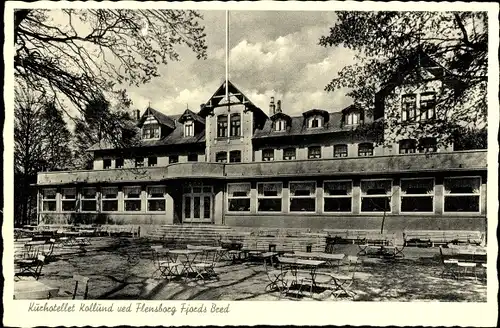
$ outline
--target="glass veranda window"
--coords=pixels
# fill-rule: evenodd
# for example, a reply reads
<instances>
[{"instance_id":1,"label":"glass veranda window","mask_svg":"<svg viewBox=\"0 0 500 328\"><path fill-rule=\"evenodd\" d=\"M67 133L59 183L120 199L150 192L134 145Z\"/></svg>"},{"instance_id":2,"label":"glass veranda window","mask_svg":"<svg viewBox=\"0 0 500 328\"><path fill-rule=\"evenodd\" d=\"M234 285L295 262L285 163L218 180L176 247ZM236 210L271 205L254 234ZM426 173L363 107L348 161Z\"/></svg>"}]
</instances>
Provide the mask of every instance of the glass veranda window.
<instances>
[{"instance_id":1,"label":"glass veranda window","mask_svg":"<svg viewBox=\"0 0 500 328\"><path fill-rule=\"evenodd\" d=\"M424 179L401 179L401 212L433 212L434 196L434 180L431 178L426 178Z\"/></svg>"},{"instance_id":2,"label":"glass veranda window","mask_svg":"<svg viewBox=\"0 0 500 328\"><path fill-rule=\"evenodd\" d=\"M352 181L325 181L323 186L324 192L324 212L351 212L352 208Z\"/></svg>"},{"instance_id":3,"label":"glass veranda window","mask_svg":"<svg viewBox=\"0 0 500 328\"><path fill-rule=\"evenodd\" d=\"M123 188L124 200L124 205L125 211L141 211L141 187L135 186L133 187L125 187Z\"/></svg>"},{"instance_id":4,"label":"glass veranda window","mask_svg":"<svg viewBox=\"0 0 500 328\"><path fill-rule=\"evenodd\" d=\"M269 182L267 183L258 183L257 187L258 191L258 212L282 212L282 183L278 182Z\"/></svg>"},{"instance_id":5,"label":"glass veranda window","mask_svg":"<svg viewBox=\"0 0 500 328\"><path fill-rule=\"evenodd\" d=\"M81 202L81 210L85 212L95 212L97 209L97 195L96 188L86 187L85 186L82 190L81 197L82 197Z\"/></svg>"},{"instance_id":6,"label":"glass veranda window","mask_svg":"<svg viewBox=\"0 0 500 328\"><path fill-rule=\"evenodd\" d=\"M102 210L103 212L107 212L118 211L118 188L116 187L102 187L101 190L102 199L101 200L102 206Z\"/></svg>"},{"instance_id":7,"label":"glass veranda window","mask_svg":"<svg viewBox=\"0 0 500 328\"><path fill-rule=\"evenodd\" d=\"M481 181L480 177L457 177L455 178L445 178L444 183L445 192L444 205L444 212L480 212L480 193Z\"/></svg>"},{"instance_id":8,"label":"glass veranda window","mask_svg":"<svg viewBox=\"0 0 500 328\"><path fill-rule=\"evenodd\" d=\"M147 187L147 204L148 208L147 210L151 212L160 211L165 211L166 207L165 192L165 187L161 186L149 186L151 187Z\"/></svg>"},{"instance_id":9,"label":"glass veranda window","mask_svg":"<svg viewBox=\"0 0 500 328\"><path fill-rule=\"evenodd\" d=\"M391 180L361 180L361 212L391 212L391 196L391 192L392 184Z\"/></svg>"},{"instance_id":10,"label":"glass veranda window","mask_svg":"<svg viewBox=\"0 0 500 328\"><path fill-rule=\"evenodd\" d=\"M43 189L41 193L42 199L42 211L47 212L55 212L56 210L56 199L57 191L54 187L49 189Z\"/></svg>"},{"instance_id":11,"label":"glass veranda window","mask_svg":"<svg viewBox=\"0 0 500 328\"><path fill-rule=\"evenodd\" d=\"M316 209L316 186L315 182L290 182L290 212L314 212Z\"/></svg>"},{"instance_id":12,"label":"glass veranda window","mask_svg":"<svg viewBox=\"0 0 500 328\"><path fill-rule=\"evenodd\" d=\"M67 212L71 212L76 211L76 188L63 188L62 191L61 195L62 201L62 211Z\"/></svg>"},{"instance_id":13,"label":"glass veranda window","mask_svg":"<svg viewBox=\"0 0 500 328\"><path fill-rule=\"evenodd\" d=\"M241 183L239 184L228 184L228 211L242 212L246 212L250 211L250 190L251 188L250 183Z\"/></svg>"}]
</instances>

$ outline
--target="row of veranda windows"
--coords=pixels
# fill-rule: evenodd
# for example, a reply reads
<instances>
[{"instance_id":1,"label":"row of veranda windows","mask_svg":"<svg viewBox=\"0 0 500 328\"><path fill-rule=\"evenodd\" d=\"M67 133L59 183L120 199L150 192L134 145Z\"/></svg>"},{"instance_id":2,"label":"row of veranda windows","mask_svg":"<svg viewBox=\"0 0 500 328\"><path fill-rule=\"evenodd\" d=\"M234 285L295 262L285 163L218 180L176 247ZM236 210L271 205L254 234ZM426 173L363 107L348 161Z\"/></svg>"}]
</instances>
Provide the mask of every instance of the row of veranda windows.
<instances>
[{"instance_id":1,"label":"row of veranda windows","mask_svg":"<svg viewBox=\"0 0 500 328\"><path fill-rule=\"evenodd\" d=\"M76 188L60 188L61 195L60 200L61 201L60 208L62 212L115 212L119 211L132 212L143 211L142 204L142 190L140 186L126 186L122 188L123 198L120 205L118 196L120 191L118 187L101 187L99 193L95 187L85 187L80 189L80 197L78 197ZM148 186L146 189L146 211L151 212L166 211L165 186ZM53 188L50 188L41 190L42 202L41 207L43 212L55 212L57 209L57 189Z\"/></svg>"},{"instance_id":2,"label":"row of veranda windows","mask_svg":"<svg viewBox=\"0 0 500 328\"><path fill-rule=\"evenodd\" d=\"M373 156L373 144L369 143L362 143L358 145L358 156L364 157L367 156ZM348 157L348 148L347 144L339 144L333 146L334 154L333 152L334 157ZM322 158L322 146L312 146L308 148L308 159L317 159ZM291 147L283 149L283 160L296 160L296 148ZM262 161L275 161L275 149L262 149Z\"/></svg>"},{"instance_id":3,"label":"row of veranda windows","mask_svg":"<svg viewBox=\"0 0 500 328\"><path fill-rule=\"evenodd\" d=\"M225 114L219 115L217 117L217 137L221 138L222 137L229 137L227 136L234 137L241 136L241 115L238 113L234 113L229 115ZM228 115L229 117L229 125L228 122Z\"/></svg>"},{"instance_id":4,"label":"row of veranda windows","mask_svg":"<svg viewBox=\"0 0 500 328\"><path fill-rule=\"evenodd\" d=\"M139 167L144 167L146 166L150 167L154 167L158 165L158 157L138 157L134 159L134 167L138 168ZM198 162L198 154L192 153L187 155L187 162ZM103 169L112 169L112 159L103 159ZM116 158L115 161L115 168L124 168L124 158ZM179 161L179 155L169 155L169 164L178 163ZM146 158L147 160L147 166L146 164Z\"/></svg>"},{"instance_id":5,"label":"row of veranda windows","mask_svg":"<svg viewBox=\"0 0 500 328\"><path fill-rule=\"evenodd\" d=\"M480 191L481 179L477 177L456 177L444 179L444 212L480 212ZM400 213L434 213L435 191L434 178L409 178L400 180ZM381 180L360 180L360 210L363 213L384 212L391 213L392 185L392 180L388 179ZM352 180L344 181L323 181L323 212L353 212ZM289 182L289 212L317 212L317 186L315 181L306 181L304 182ZM283 205L283 182L263 182L257 184L257 195L255 200L257 204L257 212L284 212ZM228 183L227 208L229 212L250 212L251 201L251 183Z\"/></svg>"}]
</instances>

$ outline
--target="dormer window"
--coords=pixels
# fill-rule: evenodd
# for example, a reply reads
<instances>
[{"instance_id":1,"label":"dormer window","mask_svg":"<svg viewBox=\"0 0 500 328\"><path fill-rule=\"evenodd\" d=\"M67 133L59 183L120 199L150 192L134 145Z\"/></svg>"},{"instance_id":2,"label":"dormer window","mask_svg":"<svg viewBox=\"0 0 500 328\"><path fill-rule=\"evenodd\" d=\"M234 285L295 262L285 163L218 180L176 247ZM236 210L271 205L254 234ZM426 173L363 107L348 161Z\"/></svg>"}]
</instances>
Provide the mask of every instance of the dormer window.
<instances>
[{"instance_id":1,"label":"dormer window","mask_svg":"<svg viewBox=\"0 0 500 328\"><path fill-rule=\"evenodd\" d=\"M282 119L280 119L275 122L275 131L279 132L284 131L285 131L286 127L286 121Z\"/></svg>"},{"instance_id":2,"label":"dormer window","mask_svg":"<svg viewBox=\"0 0 500 328\"><path fill-rule=\"evenodd\" d=\"M159 139L160 137L160 126L157 121L152 115L148 115L145 120L142 129L142 138L145 139Z\"/></svg>"},{"instance_id":3,"label":"dormer window","mask_svg":"<svg viewBox=\"0 0 500 328\"><path fill-rule=\"evenodd\" d=\"M184 136L186 137L190 137L194 136L194 122L192 121L186 121L184 124Z\"/></svg>"},{"instance_id":4,"label":"dormer window","mask_svg":"<svg viewBox=\"0 0 500 328\"><path fill-rule=\"evenodd\" d=\"M318 128L322 127L323 123L322 118L319 116L314 116L309 119L308 127L311 128Z\"/></svg>"},{"instance_id":5,"label":"dormer window","mask_svg":"<svg viewBox=\"0 0 500 328\"><path fill-rule=\"evenodd\" d=\"M351 112L346 115L346 122L345 120L346 125L357 125L360 123L361 119L361 114L358 112Z\"/></svg>"}]
</instances>

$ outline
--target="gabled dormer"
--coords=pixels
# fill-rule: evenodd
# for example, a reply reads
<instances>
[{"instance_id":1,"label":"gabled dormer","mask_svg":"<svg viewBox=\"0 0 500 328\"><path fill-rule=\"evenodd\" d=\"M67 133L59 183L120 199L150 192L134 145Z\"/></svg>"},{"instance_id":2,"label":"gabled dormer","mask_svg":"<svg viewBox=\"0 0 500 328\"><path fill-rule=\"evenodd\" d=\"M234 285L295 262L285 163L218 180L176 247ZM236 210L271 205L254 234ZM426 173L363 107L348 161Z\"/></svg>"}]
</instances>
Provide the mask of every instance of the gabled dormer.
<instances>
[{"instance_id":1,"label":"gabled dormer","mask_svg":"<svg viewBox=\"0 0 500 328\"><path fill-rule=\"evenodd\" d=\"M205 119L200 116L189 109L186 109L183 114L179 117L178 122L183 125L183 137L193 137L200 132L204 130L205 126Z\"/></svg>"},{"instance_id":2,"label":"gabled dormer","mask_svg":"<svg viewBox=\"0 0 500 328\"><path fill-rule=\"evenodd\" d=\"M330 115L327 111L319 109L312 109L303 113L304 121L304 125L309 129L313 129L322 128L328 123Z\"/></svg>"},{"instance_id":3,"label":"gabled dormer","mask_svg":"<svg viewBox=\"0 0 500 328\"><path fill-rule=\"evenodd\" d=\"M148 107L138 122L138 126L141 130L141 140L159 140L167 135L175 129L175 122L171 118L164 114L150 107Z\"/></svg>"},{"instance_id":4,"label":"gabled dormer","mask_svg":"<svg viewBox=\"0 0 500 328\"><path fill-rule=\"evenodd\" d=\"M363 123L365 119L364 115L364 111L360 108L354 105L350 105L342 110L342 125L345 126L353 126L353 127Z\"/></svg>"},{"instance_id":5,"label":"gabled dormer","mask_svg":"<svg viewBox=\"0 0 500 328\"><path fill-rule=\"evenodd\" d=\"M290 116L282 112L277 112L277 113L271 116L270 119L272 122L272 127L273 131L279 132L283 132L290 128L291 127L292 119Z\"/></svg>"}]
</instances>

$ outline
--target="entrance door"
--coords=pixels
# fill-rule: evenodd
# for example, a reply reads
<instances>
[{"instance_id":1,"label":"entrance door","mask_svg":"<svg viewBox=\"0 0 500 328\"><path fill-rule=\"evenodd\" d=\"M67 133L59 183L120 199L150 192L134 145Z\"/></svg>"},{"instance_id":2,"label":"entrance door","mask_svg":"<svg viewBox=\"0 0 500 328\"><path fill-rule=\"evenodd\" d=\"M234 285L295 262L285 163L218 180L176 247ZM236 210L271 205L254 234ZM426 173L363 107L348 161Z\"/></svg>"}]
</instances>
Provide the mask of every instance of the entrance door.
<instances>
[{"instance_id":1,"label":"entrance door","mask_svg":"<svg viewBox=\"0 0 500 328\"><path fill-rule=\"evenodd\" d=\"M213 223L213 191L211 186L187 186L183 188L183 203L182 216L183 222L190 223L198 222L199 223Z\"/></svg>"}]
</instances>

